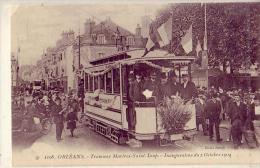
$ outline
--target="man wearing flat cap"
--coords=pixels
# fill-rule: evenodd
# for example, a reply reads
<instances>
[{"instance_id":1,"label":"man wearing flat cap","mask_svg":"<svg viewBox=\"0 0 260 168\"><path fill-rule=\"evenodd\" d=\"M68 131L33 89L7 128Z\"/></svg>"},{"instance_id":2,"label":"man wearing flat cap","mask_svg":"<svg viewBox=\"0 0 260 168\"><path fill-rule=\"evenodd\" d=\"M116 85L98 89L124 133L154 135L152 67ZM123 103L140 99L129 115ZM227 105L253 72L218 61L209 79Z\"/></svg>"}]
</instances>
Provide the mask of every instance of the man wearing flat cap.
<instances>
[{"instance_id":1,"label":"man wearing flat cap","mask_svg":"<svg viewBox=\"0 0 260 168\"><path fill-rule=\"evenodd\" d=\"M197 97L197 92L195 84L191 81L190 82L189 77L187 74L183 74L185 75L182 75L183 79L183 82L181 86L181 97L186 100L189 100L193 98Z\"/></svg>"},{"instance_id":2,"label":"man wearing flat cap","mask_svg":"<svg viewBox=\"0 0 260 168\"><path fill-rule=\"evenodd\" d=\"M55 104L53 106L52 113L54 114L52 114L54 118L54 122L56 126L56 138L57 142L61 141L62 139L61 137L64 126L64 115L63 117L64 110L62 110L61 101L61 100L58 96L55 100Z\"/></svg>"}]
</instances>

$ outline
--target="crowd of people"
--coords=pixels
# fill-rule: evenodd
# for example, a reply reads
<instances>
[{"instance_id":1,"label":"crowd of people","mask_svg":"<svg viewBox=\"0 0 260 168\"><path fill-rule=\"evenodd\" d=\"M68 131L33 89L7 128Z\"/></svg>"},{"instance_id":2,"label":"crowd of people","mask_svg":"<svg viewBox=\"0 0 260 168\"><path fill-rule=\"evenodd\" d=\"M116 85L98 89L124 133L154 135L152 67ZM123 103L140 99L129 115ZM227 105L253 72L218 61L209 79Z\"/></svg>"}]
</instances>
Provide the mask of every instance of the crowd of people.
<instances>
[{"instance_id":1,"label":"crowd of people","mask_svg":"<svg viewBox=\"0 0 260 168\"><path fill-rule=\"evenodd\" d=\"M231 90L224 90L221 88L216 88L212 87L208 89L205 87L195 87L195 84L190 80L188 75L182 75L182 83L179 83L176 75L171 73L168 77L164 74L157 75L154 71L147 78L142 75L143 74L130 72L129 77L129 82L128 99L130 102L128 106L129 111L128 114L128 122L130 130L135 130L135 112L134 107L136 103L141 102L148 101L153 98L155 105L159 103L165 98L171 98L178 96L185 100L185 102L191 100L195 103L196 115L196 123L197 131L199 131L199 126L202 125L202 131L205 136L209 136L209 140L213 142L214 133L215 131L215 138L218 143L223 141L219 131L221 122L228 121L229 137L227 141L233 140L234 148L238 148L243 142L243 138L250 148L254 146L259 146L258 141L255 135L253 121L257 119L255 112L255 106L259 104L260 96L260 90L254 92L250 89L246 91L241 89L234 88ZM145 90L152 91L152 95L149 99L143 94ZM254 141L255 145L252 145L251 141Z\"/></svg>"},{"instance_id":2,"label":"crowd of people","mask_svg":"<svg viewBox=\"0 0 260 168\"><path fill-rule=\"evenodd\" d=\"M67 94L58 91L52 90L51 91L35 90L31 93L29 89L15 94L12 100L12 109L13 129L16 129L18 131L28 132L32 132L36 130L36 124L39 124L35 121L39 120L39 123L43 123L41 122L48 118L51 123L55 123L56 127L56 139L58 142L62 140L62 132L64 128L64 123L67 122L67 129L69 129L72 137L74 137L74 131L76 128L76 123L79 119L78 115L79 116L83 110L81 97L80 99L76 93L70 92Z\"/></svg>"},{"instance_id":3,"label":"crowd of people","mask_svg":"<svg viewBox=\"0 0 260 168\"><path fill-rule=\"evenodd\" d=\"M234 145L234 148L238 148L243 142L246 142L250 148L259 145L255 131L253 121L260 118L255 113L255 106L260 104L260 90L253 92L249 89L247 91L235 88L231 90L225 90L221 88L210 87L208 90L206 87L196 87L194 83L190 80L188 75L182 75L182 83L180 83L176 75L172 74L168 75L164 74L159 75L153 72L147 77L142 76L142 74L130 72L128 79L129 84L127 89L128 109L127 118L129 130L134 131L136 123L136 116L134 108L136 103L152 100L156 104L160 103L163 99L178 96L182 98L186 102L191 100L195 104L196 114L196 123L197 131L200 131L200 124L202 127L203 135L208 136L210 141L216 140L219 143L223 141L220 131L220 124L224 121L228 122L229 136L226 141L232 141ZM49 91L35 91L31 93L27 90L26 90L16 95L12 100L12 106L13 116L13 128L17 127L21 131L34 131L34 118L39 117L41 122L45 118L52 118L56 126L56 138L58 142L62 140L61 136L64 128L64 122L67 122L67 129L69 129L72 137L74 136L74 132L78 118L78 114L83 111L83 98L78 97L76 93L70 92L67 94L53 90ZM152 91L152 96L147 98L144 94L145 89ZM17 120L21 121L20 127ZM250 142L253 140L255 145Z\"/></svg>"}]
</instances>

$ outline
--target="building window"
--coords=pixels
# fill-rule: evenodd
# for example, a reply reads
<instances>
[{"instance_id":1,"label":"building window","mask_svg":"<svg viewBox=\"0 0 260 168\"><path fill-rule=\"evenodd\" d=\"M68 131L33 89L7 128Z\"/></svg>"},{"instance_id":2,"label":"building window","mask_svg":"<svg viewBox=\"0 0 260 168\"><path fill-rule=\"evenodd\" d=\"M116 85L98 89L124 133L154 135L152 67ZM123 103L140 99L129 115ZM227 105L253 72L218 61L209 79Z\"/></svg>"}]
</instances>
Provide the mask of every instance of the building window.
<instances>
[{"instance_id":1,"label":"building window","mask_svg":"<svg viewBox=\"0 0 260 168\"><path fill-rule=\"evenodd\" d=\"M104 57L104 53L100 52L98 54L99 58L103 58Z\"/></svg>"},{"instance_id":2,"label":"building window","mask_svg":"<svg viewBox=\"0 0 260 168\"><path fill-rule=\"evenodd\" d=\"M93 41L96 41L97 39L97 35L96 34L92 34L91 37Z\"/></svg>"},{"instance_id":3,"label":"building window","mask_svg":"<svg viewBox=\"0 0 260 168\"><path fill-rule=\"evenodd\" d=\"M126 44L131 46L134 45L134 37L130 36L128 36L126 42Z\"/></svg>"},{"instance_id":4,"label":"building window","mask_svg":"<svg viewBox=\"0 0 260 168\"><path fill-rule=\"evenodd\" d=\"M105 35L101 34L97 36L97 43L100 44L105 44Z\"/></svg>"}]
</instances>

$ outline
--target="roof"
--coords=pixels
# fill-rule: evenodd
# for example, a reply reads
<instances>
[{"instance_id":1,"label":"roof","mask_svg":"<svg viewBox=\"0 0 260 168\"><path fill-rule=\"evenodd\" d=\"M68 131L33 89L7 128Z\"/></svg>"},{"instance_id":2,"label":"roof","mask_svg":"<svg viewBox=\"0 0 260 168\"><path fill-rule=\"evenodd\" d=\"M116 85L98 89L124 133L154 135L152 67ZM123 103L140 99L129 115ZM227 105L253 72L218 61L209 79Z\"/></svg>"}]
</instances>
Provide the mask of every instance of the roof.
<instances>
[{"instance_id":1,"label":"roof","mask_svg":"<svg viewBox=\"0 0 260 168\"><path fill-rule=\"evenodd\" d=\"M118 29L120 33L120 34L125 35L135 35L129 31L125 29L120 26L119 26L110 19L106 19L108 20L103 21L98 24L94 26L93 31L95 33L100 31L101 29L101 27L113 32L117 32L117 27Z\"/></svg>"}]
</instances>

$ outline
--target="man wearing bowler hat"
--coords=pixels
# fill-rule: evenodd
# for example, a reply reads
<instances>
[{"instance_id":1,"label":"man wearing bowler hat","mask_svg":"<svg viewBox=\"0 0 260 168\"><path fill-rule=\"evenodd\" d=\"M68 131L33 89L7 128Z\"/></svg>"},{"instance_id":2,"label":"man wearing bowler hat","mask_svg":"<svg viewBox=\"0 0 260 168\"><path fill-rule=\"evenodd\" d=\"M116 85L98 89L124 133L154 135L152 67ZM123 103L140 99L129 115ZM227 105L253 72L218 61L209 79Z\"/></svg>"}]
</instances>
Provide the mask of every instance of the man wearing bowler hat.
<instances>
[{"instance_id":1,"label":"man wearing bowler hat","mask_svg":"<svg viewBox=\"0 0 260 168\"><path fill-rule=\"evenodd\" d=\"M174 73L170 74L170 80L171 90L170 88L171 95L178 96L180 95L181 85L178 81L177 83L177 78L176 74L172 74Z\"/></svg>"},{"instance_id":2,"label":"man wearing bowler hat","mask_svg":"<svg viewBox=\"0 0 260 168\"><path fill-rule=\"evenodd\" d=\"M157 75L156 72L152 72L150 75L150 80L149 78L146 82L145 80L144 86L144 90L148 89L149 90L153 92L152 95L153 96L157 99L158 99L159 93L159 87L160 83L157 79Z\"/></svg>"},{"instance_id":3,"label":"man wearing bowler hat","mask_svg":"<svg viewBox=\"0 0 260 168\"><path fill-rule=\"evenodd\" d=\"M190 82L189 77L187 74L183 74L185 75L182 75L183 79L183 82L181 86L181 97L186 100L189 100L195 97L197 97L197 92L195 84L191 81Z\"/></svg>"}]
</instances>

